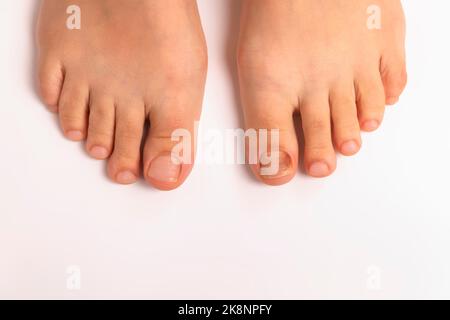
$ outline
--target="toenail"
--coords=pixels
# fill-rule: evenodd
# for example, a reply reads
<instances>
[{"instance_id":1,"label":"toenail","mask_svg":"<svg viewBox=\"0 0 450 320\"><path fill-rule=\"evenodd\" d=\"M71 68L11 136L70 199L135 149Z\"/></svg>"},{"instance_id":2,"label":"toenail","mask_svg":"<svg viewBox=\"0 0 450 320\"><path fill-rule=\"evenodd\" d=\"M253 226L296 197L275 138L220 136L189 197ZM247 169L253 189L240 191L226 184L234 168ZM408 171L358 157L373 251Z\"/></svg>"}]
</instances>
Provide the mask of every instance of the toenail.
<instances>
[{"instance_id":1,"label":"toenail","mask_svg":"<svg viewBox=\"0 0 450 320\"><path fill-rule=\"evenodd\" d=\"M130 184L135 182L136 181L136 177L135 174L130 171L122 171L124 172L120 172L116 177L117 182L121 183L122 184Z\"/></svg>"},{"instance_id":2,"label":"toenail","mask_svg":"<svg viewBox=\"0 0 450 320\"><path fill-rule=\"evenodd\" d=\"M363 128L364 130L369 131L373 131L377 129L379 127L380 123L376 120L369 120L365 122L364 121Z\"/></svg>"},{"instance_id":3,"label":"toenail","mask_svg":"<svg viewBox=\"0 0 450 320\"><path fill-rule=\"evenodd\" d=\"M74 141L79 141L83 139L83 133L81 131L71 130L72 131L67 131L66 134L67 138Z\"/></svg>"},{"instance_id":4,"label":"toenail","mask_svg":"<svg viewBox=\"0 0 450 320\"><path fill-rule=\"evenodd\" d=\"M393 105L397 103L399 100L399 98L397 97L390 97L386 99L386 103L389 105Z\"/></svg>"},{"instance_id":5,"label":"toenail","mask_svg":"<svg viewBox=\"0 0 450 320\"><path fill-rule=\"evenodd\" d=\"M342 144L341 147L341 153L346 154L353 154L357 153L359 149L359 145L356 141L352 140L353 141L348 141Z\"/></svg>"},{"instance_id":6,"label":"toenail","mask_svg":"<svg viewBox=\"0 0 450 320\"><path fill-rule=\"evenodd\" d=\"M173 183L178 181L181 171L181 165L173 161L171 155L163 155L154 159L151 163L149 169L147 173L148 177L154 180L167 183Z\"/></svg>"},{"instance_id":7,"label":"toenail","mask_svg":"<svg viewBox=\"0 0 450 320\"><path fill-rule=\"evenodd\" d=\"M280 152L276 152L273 156L266 154L261 157L260 162L260 175L264 178L270 179L279 178L289 175L292 167L292 161L290 156L285 152L281 151Z\"/></svg>"},{"instance_id":8,"label":"toenail","mask_svg":"<svg viewBox=\"0 0 450 320\"><path fill-rule=\"evenodd\" d=\"M97 146L95 146L91 148L90 152L93 157L99 159L104 159L108 157L109 153L107 149L103 147Z\"/></svg>"},{"instance_id":9,"label":"toenail","mask_svg":"<svg viewBox=\"0 0 450 320\"><path fill-rule=\"evenodd\" d=\"M309 174L314 177L323 177L328 175L330 170L329 169L328 165L324 162L316 162L312 164L309 169Z\"/></svg>"}]
</instances>

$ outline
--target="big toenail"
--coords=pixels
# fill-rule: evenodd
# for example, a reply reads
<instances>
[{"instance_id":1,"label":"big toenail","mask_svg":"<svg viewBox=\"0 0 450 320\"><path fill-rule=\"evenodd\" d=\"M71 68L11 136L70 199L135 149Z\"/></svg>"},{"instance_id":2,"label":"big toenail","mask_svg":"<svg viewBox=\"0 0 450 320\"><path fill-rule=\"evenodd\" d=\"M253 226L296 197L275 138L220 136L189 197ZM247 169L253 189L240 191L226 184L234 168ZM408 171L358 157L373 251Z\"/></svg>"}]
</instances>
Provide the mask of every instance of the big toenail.
<instances>
[{"instance_id":1,"label":"big toenail","mask_svg":"<svg viewBox=\"0 0 450 320\"><path fill-rule=\"evenodd\" d=\"M353 141L348 141L342 144L341 148L341 152L344 154L354 154L359 151L359 146L356 142L356 141L351 140Z\"/></svg>"},{"instance_id":2,"label":"big toenail","mask_svg":"<svg viewBox=\"0 0 450 320\"><path fill-rule=\"evenodd\" d=\"M376 130L379 126L380 125L378 121L376 120L369 120L363 123L363 129L367 131L372 131Z\"/></svg>"},{"instance_id":3,"label":"big toenail","mask_svg":"<svg viewBox=\"0 0 450 320\"><path fill-rule=\"evenodd\" d=\"M329 168L327 164L323 162L316 162L312 164L309 169L309 174L314 177L323 177L329 174Z\"/></svg>"},{"instance_id":4,"label":"big toenail","mask_svg":"<svg viewBox=\"0 0 450 320\"><path fill-rule=\"evenodd\" d=\"M83 139L83 133L81 131L71 130L72 131L67 131L66 134L67 138L74 141L79 141Z\"/></svg>"},{"instance_id":5,"label":"big toenail","mask_svg":"<svg viewBox=\"0 0 450 320\"><path fill-rule=\"evenodd\" d=\"M181 171L181 164L175 163L170 155L163 155L154 159L151 163L147 174L149 178L160 182L171 183L177 182L179 178Z\"/></svg>"},{"instance_id":6,"label":"big toenail","mask_svg":"<svg viewBox=\"0 0 450 320\"><path fill-rule=\"evenodd\" d=\"M97 159L103 159L107 158L109 154L107 149L103 147L97 146L95 146L91 148L90 152L93 157Z\"/></svg>"},{"instance_id":7,"label":"big toenail","mask_svg":"<svg viewBox=\"0 0 450 320\"><path fill-rule=\"evenodd\" d=\"M290 156L286 152L280 151L281 152L276 152L272 154L265 154L261 156L260 163L260 175L264 178L270 179L283 177L289 175L292 167L292 161Z\"/></svg>"},{"instance_id":8,"label":"big toenail","mask_svg":"<svg viewBox=\"0 0 450 320\"><path fill-rule=\"evenodd\" d=\"M116 178L118 183L125 184L130 184L135 182L136 181L136 177L135 174L130 171L123 171L118 174Z\"/></svg>"}]
</instances>

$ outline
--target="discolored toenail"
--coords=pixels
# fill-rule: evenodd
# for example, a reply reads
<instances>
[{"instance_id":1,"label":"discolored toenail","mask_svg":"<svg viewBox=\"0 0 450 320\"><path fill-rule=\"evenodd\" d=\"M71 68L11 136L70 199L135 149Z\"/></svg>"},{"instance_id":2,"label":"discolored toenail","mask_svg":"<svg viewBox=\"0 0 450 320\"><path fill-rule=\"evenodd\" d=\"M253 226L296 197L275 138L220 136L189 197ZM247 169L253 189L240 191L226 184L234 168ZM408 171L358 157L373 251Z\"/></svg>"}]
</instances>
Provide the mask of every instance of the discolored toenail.
<instances>
[{"instance_id":1,"label":"discolored toenail","mask_svg":"<svg viewBox=\"0 0 450 320\"><path fill-rule=\"evenodd\" d=\"M260 175L264 178L268 179L272 179L284 177L291 173L292 165L292 160L289 154L285 152L281 151L280 152L276 152L271 155L266 154L261 157L260 164Z\"/></svg>"}]
</instances>

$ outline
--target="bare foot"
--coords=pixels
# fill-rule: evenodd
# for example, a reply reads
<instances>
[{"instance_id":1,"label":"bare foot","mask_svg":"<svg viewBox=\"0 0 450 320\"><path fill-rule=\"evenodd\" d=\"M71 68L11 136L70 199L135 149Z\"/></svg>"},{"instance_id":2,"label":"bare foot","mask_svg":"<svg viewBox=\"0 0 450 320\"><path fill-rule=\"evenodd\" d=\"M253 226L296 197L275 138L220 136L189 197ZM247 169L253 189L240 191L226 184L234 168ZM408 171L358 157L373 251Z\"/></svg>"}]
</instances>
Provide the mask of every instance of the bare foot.
<instances>
[{"instance_id":1,"label":"bare foot","mask_svg":"<svg viewBox=\"0 0 450 320\"><path fill-rule=\"evenodd\" d=\"M172 162L170 156L172 147L171 134L175 129L184 128L194 132L194 123L200 116L207 64L206 47L195 0L95 0L78 0L78 5L81 10L81 29L68 29L65 23L69 16L65 11L74 1L60 0L44 0L41 7L38 31L39 57L39 79L42 98L52 111L58 112L62 129L66 137L75 141L86 141L86 148L90 155L97 159L108 159L108 173L113 180L122 184L134 183L140 175L141 157L141 146L145 121L150 120L151 127L145 141L143 156L143 175L148 182L161 189L172 189L178 187L186 178L192 167L191 163L179 165Z\"/></svg>"},{"instance_id":2,"label":"bare foot","mask_svg":"<svg viewBox=\"0 0 450 320\"><path fill-rule=\"evenodd\" d=\"M239 51L239 68L242 99L247 128L260 129L280 129L280 172L272 177L260 176L259 165L252 166L252 171L266 183L276 185L286 183L295 175L298 161L298 146L292 117L294 112L300 112L305 140L304 161L306 173L315 177L326 177L336 169L336 158L335 149L348 156L356 154L361 146L360 130L373 131L379 127L383 118L385 104L392 104L397 101L406 84L405 52L404 48L405 28L404 14L399 0L244 0ZM376 20L381 17L379 28Z\"/></svg>"}]
</instances>

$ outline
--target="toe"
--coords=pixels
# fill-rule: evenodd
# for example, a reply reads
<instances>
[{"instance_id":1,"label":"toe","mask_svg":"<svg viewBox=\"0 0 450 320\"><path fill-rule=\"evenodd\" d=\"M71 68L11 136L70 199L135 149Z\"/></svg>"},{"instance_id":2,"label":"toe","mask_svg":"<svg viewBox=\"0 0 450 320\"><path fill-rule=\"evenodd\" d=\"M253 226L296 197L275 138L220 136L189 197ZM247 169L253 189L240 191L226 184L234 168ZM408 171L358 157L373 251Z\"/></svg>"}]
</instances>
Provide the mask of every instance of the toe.
<instances>
[{"instance_id":1,"label":"toe","mask_svg":"<svg viewBox=\"0 0 450 320\"><path fill-rule=\"evenodd\" d=\"M161 190L171 190L177 188L185 181L192 169L195 156L195 127L200 115L199 108L188 102L184 99L183 102L178 102L172 101L160 106L155 106L150 113L150 129L144 147L144 163L143 167L145 180L153 186Z\"/></svg>"},{"instance_id":2,"label":"toe","mask_svg":"<svg viewBox=\"0 0 450 320\"><path fill-rule=\"evenodd\" d=\"M89 91L88 87L75 81L71 81L68 77L66 77L58 105L60 122L63 132L68 139L75 141L80 141L85 139L88 119L88 109Z\"/></svg>"},{"instance_id":3,"label":"toe","mask_svg":"<svg viewBox=\"0 0 450 320\"><path fill-rule=\"evenodd\" d=\"M123 184L130 184L136 182L139 176L140 152L145 119L145 109L143 104L136 102L124 102L117 103L115 113L116 118L115 129L114 150L108 162L108 173L111 178L118 183Z\"/></svg>"},{"instance_id":4,"label":"toe","mask_svg":"<svg viewBox=\"0 0 450 320\"><path fill-rule=\"evenodd\" d=\"M100 97L92 96L90 100L90 108L88 134L86 148L88 152L93 158L101 160L108 158L112 151L114 138L115 116L115 111L114 100L110 97Z\"/></svg>"},{"instance_id":5,"label":"toe","mask_svg":"<svg viewBox=\"0 0 450 320\"><path fill-rule=\"evenodd\" d=\"M356 154L359 150L361 146L361 137L354 91L353 87L348 87L348 88L332 90L330 94L330 100L332 124L333 134L335 146L343 155L350 156Z\"/></svg>"},{"instance_id":6,"label":"toe","mask_svg":"<svg viewBox=\"0 0 450 320\"><path fill-rule=\"evenodd\" d=\"M355 87L358 116L361 129L368 132L375 131L381 124L384 116L385 106L385 100L384 89L379 72L374 72L357 77L355 81Z\"/></svg>"},{"instance_id":7,"label":"toe","mask_svg":"<svg viewBox=\"0 0 450 320\"><path fill-rule=\"evenodd\" d=\"M405 60L403 56L398 56L398 57L387 55L382 58L381 67L381 73L386 99L386 105L393 105L398 101L401 94L405 88L407 83L407 74Z\"/></svg>"},{"instance_id":8,"label":"toe","mask_svg":"<svg viewBox=\"0 0 450 320\"><path fill-rule=\"evenodd\" d=\"M50 111L56 112L58 108L58 104L64 79L64 75L62 66L58 59L52 58L48 55L41 54L39 61L38 68L38 77L39 91L42 101L46 104Z\"/></svg>"},{"instance_id":9,"label":"toe","mask_svg":"<svg viewBox=\"0 0 450 320\"><path fill-rule=\"evenodd\" d=\"M294 106L287 99L269 91L263 93L248 95L243 94L243 102L245 118L247 142L246 143L246 154L247 161L256 177L263 182L269 185L281 185L287 183L294 177L298 164L298 143L293 118Z\"/></svg>"},{"instance_id":10,"label":"toe","mask_svg":"<svg viewBox=\"0 0 450 320\"><path fill-rule=\"evenodd\" d=\"M331 125L329 100L328 93L321 95L307 97L301 104L300 109L302 120L302 124L305 142L304 159L305 170L311 177L325 177L331 174L336 169L336 156L332 141Z\"/></svg>"}]
</instances>

